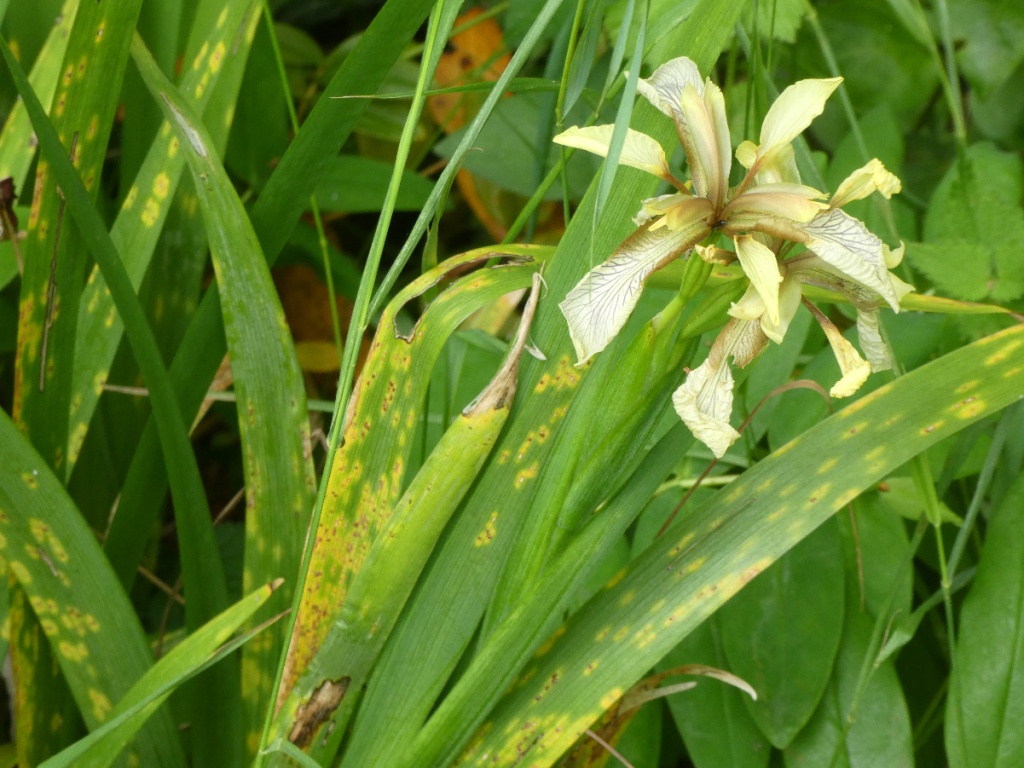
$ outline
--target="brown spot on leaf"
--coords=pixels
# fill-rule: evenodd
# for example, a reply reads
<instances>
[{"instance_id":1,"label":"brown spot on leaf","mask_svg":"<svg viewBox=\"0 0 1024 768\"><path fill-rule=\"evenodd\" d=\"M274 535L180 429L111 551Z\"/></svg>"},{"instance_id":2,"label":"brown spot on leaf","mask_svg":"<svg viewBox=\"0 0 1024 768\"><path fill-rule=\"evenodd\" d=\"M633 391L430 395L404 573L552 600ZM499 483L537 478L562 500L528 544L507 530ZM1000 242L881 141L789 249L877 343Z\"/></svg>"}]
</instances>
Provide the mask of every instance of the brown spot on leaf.
<instances>
[{"instance_id":1,"label":"brown spot on leaf","mask_svg":"<svg viewBox=\"0 0 1024 768\"><path fill-rule=\"evenodd\" d=\"M319 729L333 714L344 697L350 682L350 677L344 677L337 680L327 680L317 687L307 701L299 707L288 739L302 749L309 746Z\"/></svg>"}]
</instances>

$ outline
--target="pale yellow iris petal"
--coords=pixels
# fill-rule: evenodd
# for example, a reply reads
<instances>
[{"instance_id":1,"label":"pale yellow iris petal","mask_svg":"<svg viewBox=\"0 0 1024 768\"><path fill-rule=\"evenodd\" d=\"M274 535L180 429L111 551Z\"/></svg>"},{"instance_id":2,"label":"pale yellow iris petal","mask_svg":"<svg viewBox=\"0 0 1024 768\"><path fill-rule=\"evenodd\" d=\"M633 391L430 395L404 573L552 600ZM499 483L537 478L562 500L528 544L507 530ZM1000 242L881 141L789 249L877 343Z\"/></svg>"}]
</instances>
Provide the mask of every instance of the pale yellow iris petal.
<instances>
[{"instance_id":1,"label":"pale yellow iris petal","mask_svg":"<svg viewBox=\"0 0 1024 768\"><path fill-rule=\"evenodd\" d=\"M728 360L731 356L737 365L744 366L753 360L764 348L767 342L758 323L733 319L729 321L717 337L706 361L688 374L685 382L673 395L673 404L678 414L697 439L709 447L717 458L721 458L732 444L738 439L739 433L729 424L732 408L732 392L734 383Z\"/></svg>"},{"instance_id":2,"label":"pale yellow iris petal","mask_svg":"<svg viewBox=\"0 0 1024 768\"><path fill-rule=\"evenodd\" d=\"M696 222L688 230L672 230L665 228L654 231L642 228L626 239L611 258L587 273L559 305L566 319L580 365L605 348L625 324L637 302L645 280L649 275L694 245L707 235L709 229L701 222Z\"/></svg>"},{"instance_id":3,"label":"pale yellow iris petal","mask_svg":"<svg viewBox=\"0 0 1024 768\"><path fill-rule=\"evenodd\" d=\"M768 338L778 344L782 343L789 326L801 303L802 293L800 282L795 276L787 275L779 287L779 322L773 322L766 313L761 318L761 329Z\"/></svg>"},{"instance_id":4,"label":"pale yellow iris petal","mask_svg":"<svg viewBox=\"0 0 1024 768\"><path fill-rule=\"evenodd\" d=\"M723 218L728 222L734 219L746 221L753 215L777 216L800 222L808 222L830 206L820 200L826 195L811 187L798 184L781 183L760 184L751 188L734 198L724 209Z\"/></svg>"},{"instance_id":5,"label":"pale yellow iris petal","mask_svg":"<svg viewBox=\"0 0 1024 768\"><path fill-rule=\"evenodd\" d=\"M650 136L628 128L619 158L619 164L628 166L642 170L670 181L672 177L662 146ZM566 146L584 150L603 157L607 157L615 125L602 125L581 128L574 126L554 137L553 142Z\"/></svg>"},{"instance_id":6,"label":"pale yellow iris petal","mask_svg":"<svg viewBox=\"0 0 1024 768\"><path fill-rule=\"evenodd\" d=\"M790 239L800 240L821 259L832 267L860 284L877 292L895 311L899 312L899 300L887 269L882 241L867 229L863 223L838 209L832 209L807 223L798 225L804 236Z\"/></svg>"},{"instance_id":7,"label":"pale yellow iris petal","mask_svg":"<svg viewBox=\"0 0 1024 768\"><path fill-rule=\"evenodd\" d=\"M695 194L715 201L719 198L714 197L721 189L721 168L718 161L718 148L713 119L700 93L693 86L689 85L683 89L681 97L681 109L684 119L680 137L685 151Z\"/></svg>"},{"instance_id":8,"label":"pale yellow iris petal","mask_svg":"<svg viewBox=\"0 0 1024 768\"><path fill-rule=\"evenodd\" d=\"M793 84L784 90L769 109L762 125L758 155L762 158L769 156L781 146L787 145L808 127L815 117L821 114L827 100L842 81L842 77L828 79L806 79Z\"/></svg>"},{"instance_id":9,"label":"pale yellow iris petal","mask_svg":"<svg viewBox=\"0 0 1024 768\"><path fill-rule=\"evenodd\" d=\"M880 311L876 308L868 310L862 310L858 307L856 323L860 345L870 366L872 373L894 369L894 358L890 347L883 337L880 326Z\"/></svg>"},{"instance_id":10,"label":"pale yellow iris petal","mask_svg":"<svg viewBox=\"0 0 1024 768\"><path fill-rule=\"evenodd\" d=\"M663 64L648 78L638 80L637 91L643 96L656 108L676 121L678 125L683 119L680 109L681 94L686 85L691 85L697 89L699 93L703 93L704 84L696 65L693 61L686 57L679 57Z\"/></svg>"},{"instance_id":11,"label":"pale yellow iris petal","mask_svg":"<svg viewBox=\"0 0 1024 768\"><path fill-rule=\"evenodd\" d=\"M885 168L879 159L872 159L866 165L850 174L839 186L829 203L831 207L841 207L852 201L864 198L876 191L880 193L887 199L901 190L901 184L899 179Z\"/></svg>"},{"instance_id":12,"label":"pale yellow iris petal","mask_svg":"<svg viewBox=\"0 0 1024 768\"><path fill-rule=\"evenodd\" d=\"M710 199L718 206L724 201L727 192L732 158L731 141L724 97L720 88L709 80L706 85L704 93L704 100L706 108L711 118L715 142L717 148L716 169L716 177L709 195Z\"/></svg>"},{"instance_id":13,"label":"pale yellow iris petal","mask_svg":"<svg viewBox=\"0 0 1024 768\"><path fill-rule=\"evenodd\" d=\"M905 244L901 241L900 245L895 249L890 249L887 245L883 244L883 252L884 260L888 269L893 269L901 263L905 252Z\"/></svg>"},{"instance_id":14,"label":"pale yellow iris petal","mask_svg":"<svg viewBox=\"0 0 1024 768\"><path fill-rule=\"evenodd\" d=\"M692 195L681 193L672 193L643 200L641 210L634 216L633 221L637 226L641 226L654 219L664 215L668 210L677 204L685 200L691 199Z\"/></svg>"},{"instance_id":15,"label":"pale yellow iris petal","mask_svg":"<svg viewBox=\"0 0 1024 768\"><path fill-rule=\"evenodd\" d=\"M807 305L815 316L824 331L839 365L843 377L830 389L830 396L837 398L847 397L853 394L863 385L871 371L871 365L864 360L850 342L845 339L837 327L809 301Z\"/></svg>"},{"instance_id":16,"label":"pale yellow iris petal","mask_svg":"<svg viewBox=\"0 0 1024 768\"><path fill-rule=\"evenodd\" d=\"M775 253L750 235L741 235L734 238L737 255L746 275L764 303L765 311L773 325L780 323L779 298L779 285L783 279L780 273Z\"/></svg>"}]
</instances>

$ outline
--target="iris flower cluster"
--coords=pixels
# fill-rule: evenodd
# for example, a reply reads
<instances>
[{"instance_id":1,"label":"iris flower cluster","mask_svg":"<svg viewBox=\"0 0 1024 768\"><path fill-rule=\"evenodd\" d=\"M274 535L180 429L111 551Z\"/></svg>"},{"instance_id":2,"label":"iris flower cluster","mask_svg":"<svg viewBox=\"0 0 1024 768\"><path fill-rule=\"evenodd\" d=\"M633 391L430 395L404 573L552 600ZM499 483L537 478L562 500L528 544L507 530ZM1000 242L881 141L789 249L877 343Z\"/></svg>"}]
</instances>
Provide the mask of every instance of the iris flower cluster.
<instances>
[{"instance_id":1,"label":"iris flower cluster","mask_svg":"<svg viewBox=\"0 0 1024 768\"><path fill-rule=\"evenodd\" d=\"M845 204L878 192L887 198L900 190L900 181L875 158L849 176L832 196L801 183L792 143L821 112L842 78L801 80L787 88L772 105L763 122L758 143L742 141L734 156L747 172L737 186L729 187L732 151L723 93L710 79L702 79L694 62L684 57L669 61L639 83L637 91L673 121L686 158L691 180L684 183L671 173L662 145L645 134L629 129L618 162L654 174L676 189L672 193L645 200L634 220L639 228L619 245L610 258L586 274L561 304L580 365L605 348L624 326L649 275L679 257L698 257L713 263L739 262L749 286L729 310L730 319L721 330L705 362L690 372L672 398L676 411L698 439L720 458L740 435L730 424L734 381L729 361L743 368L772 341L780 344L801 302L810 309L827 335L843 375L830 391L833 397L851 396L872 372L892 368L892 357L879 329L879 309L886 304L898 313L900 298L913 289L890 272L902 259L903 246L892 250L860 221L841 210ZM855 307L863 358L824 314L803 297L803 285L822 287L845 296ZM614 126L573 127L554 138L557 143L607 157ZM725 237L735 250L715 245Z\"/></svg>"}]
</instances>

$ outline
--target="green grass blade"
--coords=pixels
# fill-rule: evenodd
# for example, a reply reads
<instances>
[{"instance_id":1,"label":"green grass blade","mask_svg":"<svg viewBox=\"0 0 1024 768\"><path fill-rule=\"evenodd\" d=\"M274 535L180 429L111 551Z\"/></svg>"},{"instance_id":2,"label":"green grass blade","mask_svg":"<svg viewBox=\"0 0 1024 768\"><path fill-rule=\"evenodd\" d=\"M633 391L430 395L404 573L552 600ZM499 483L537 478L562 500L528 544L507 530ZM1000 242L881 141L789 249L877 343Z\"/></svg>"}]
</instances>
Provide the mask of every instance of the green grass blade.
<instances>
[{"instance_id":1,"label":"green grass blade","mask_svg":"<svg viewBox=\"0 0 1024 768\"><path fill-rule=\"evenodd\" d=\"M484 724L463 759L470 764L485 754L499 762L515 760L527 751L533 765L550 765L581 733L684 636L765 568L863 490L933 444L1023 397L1020 372L1024 367L1024 328L1017 326L956 351L905 376L854 403L763 460L668 531L631 564L622 578L591 600L557 632L550 647L539 651L523 685L513 687Z\"/></svg>"},{"instance_id":2,"label":"green grass blade","mask_svg":"<svg viewBox=\"0 0 1024 768\"><path fill-rule=\"evenodd\" d=\"M114 707L105 723L84 738L44 763L40 768L91 767L100 768L111 764L138 730L182 683L221 660L254 636L255 632L228 642L235 631L266 603L280 582L273 582L253 592L193 633L150 668L127 692Z\"/></svg>"},{"instance_id":3,"label":"green grass blade","mask_svg":"<svg viewBox=\"0 0 1024 768\"><path fill-rule=\"evenodd\" d=\"M9 569L27 594L87 725L95 729L111 716L113 706L152 665L152 655L135 612L109 566L92 533L57 478L4 412L0 412L0 545ZM134 750L143 765L183 766L184 757L170 712L165 710L136 739Z\"/></svg>"},{"instance_id":4,"label":"green grass blade","mask_svg":"<svg viewBox=\"0 0 1024 768\"><path fill-rule=\"evenodd\" d=\"M165 78L137 35L131 53L150 91L177 132L199 195L219 289L238 405L246 484L246 546L243 590L274 577L288 577L289 585L269 608L284 609L289 604L315 486L304 383L281 305L264 258L254 258L261 249L245 210L214 151L211 138L195 112ZM278 658L284 639L280 629L266 635L246 660L256 668L268 668ZM251 707L254 718L270 701L270 677L260 676L263 686L248 693L263 706ZM257 733L257 722L246 724L251 736Z\"/></svg>"}]
</instances>

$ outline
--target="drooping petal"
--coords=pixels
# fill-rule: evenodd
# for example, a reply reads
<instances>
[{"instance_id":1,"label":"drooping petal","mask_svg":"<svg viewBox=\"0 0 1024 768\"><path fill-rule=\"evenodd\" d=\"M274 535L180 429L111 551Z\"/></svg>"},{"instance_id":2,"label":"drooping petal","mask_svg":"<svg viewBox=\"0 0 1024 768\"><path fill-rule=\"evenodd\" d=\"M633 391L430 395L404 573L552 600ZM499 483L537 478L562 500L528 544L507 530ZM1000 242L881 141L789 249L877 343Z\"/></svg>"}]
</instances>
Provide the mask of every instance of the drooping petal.
<instances>
[{"instance_id":1,"label":"drooping petal","mask_svg":"<svg viewBox=\"0 0 1024 768\"><path fill-rule=\"evenodd\" d=\"M699 93L703 93L704 83L695 63L687 57L680 57L664 63L647 79L640 78L636 90L656 108L673 119L678 125L683 119L680 108L681 94L686 85L693 85Z\"/></svg>"},{"instance_id":2,"label":"drooping petal","mask_svg":"<svg viewBox=\"0 0 1024 768\"><path fill-rule=\"evenodd\" d=\"M895 311L899 312L899 300L886 266L882 241L867 229L863 223L838 209L831 209L807 223L798 226L805 237L793 238L803 242L822 260L853 280L879 294Z\"/></svg>"},{"instance_id":3,"label":"drooping petal","mask_svg":"<svg viewBox=\"0 0 1024 768\"><path fill-rule=\"evenodd\" d=\"M568 323L570 333L580 365L607 346L625 324L637 301L645 279L652 273L707 236L708 228L699 221L686 230L657 229L641 228L623 242L612 257L586 274L559 305Z\"/></svg>"},{"instance_id":4,"label":"drooping petal","mask_svg":"<svg viewBox=\"0 0 1024 768\"><path fill-rule=\"evenodd\" d=\"M762 124L758 154L762 158L767 157L782 146L787 145L808 127L815 117L821 114L827 100L842 81L842 77L828 79L808 79L796 82L784 90L770 108Z\"/></svg>"},{"instance_id":5,"label":"drooping petal","mask_svg":"<svg viewBox=\"0 0 1024 768\"><path fill-rule=\"evenodd\" d=\"M759 184L748 189L730 201L723 211L723 217L728 223L743 222L748 226L760 216L779 216L799 222L808 222L823 211L828 209L829 205L823 201L824 193L805 185L780 182L779 183Z\"/></svg>"},{"instance_id":6,"label":"drooping petal","mask_svg":"<svg viewBox=\"0 0 1024 768\"><path fill-rule=\"evenodd\" d=\"M878 309L862 310L858 307L856 324L860 343L872 371L877 372L894 369L895 365L894 356L890 346L883 337L880 326L880 313Z\"/></svg>"},{"instance_id":7,"label":"drooping petal","mask_svg":"<svg viewBox=\"0 0 1024 768\"><path fill-rule=\"evenodd\" d=\"M780 323L779 304L779 285L783 279L779 269L775 253L750 235L742 235L734 238L737 255L746 275L764 303L766 313L772 324Z\"/></svg>"},{"instance_id":8,"label":"drooping petal","mask_svg":"<svg viewBox=\"0 0 1024 768\"><path fill-rule=\"evenodd\" d=\"M662 147L657 141L643 133L628 128L619 158L619 164L637 168L670 181L672 176ZM584 150L603 157L607 157L615 125L601 125L581 128L574 126L553 138L553 142L566 146Z\"/></svg>"},{"instance_id":9,"label":"drooping petal","mask_svg":"<svg viewBox=\"0 0 1024 768\"><path fill-rule=\"evenodd\" d=\"M830 206L836 208L841 207L852 201L866 197L875 191L879 192L887 199L901 190L901 184L899 179L885 168L883 164L877 158L869 161L866 165L850 174L839 186L829 202Z\"/></svg>"},{"instance_id":10,"label":"drooping petal","mask_svg":"<svg viewBox=\"0 0 1024 768\"><path fill-rule=\"evenodd\" d=\"M673 395L673 404L678 414L697 439L709 447L719 459L740 436L729 424L732 407L733 378L728 361L730 355L738 366L744 366L756 357L767 343L758 323L733 319L727 323L717 337L707 359L702 365L689 373L685 382Z\"/></svg>"},{"instance_id":11,"label":"drooping petal","mask_svg":"<svg viewBox=\"0 0 1024 768\"><path fill-rule=\"evenodd\" d=\"M816 318L824 331L842 372L842 378L830 389L830 396L837 398L848 397L856 392L866 380L871 371L871 365L864 360L850 342L845 339L837 327L816 307L811 302L805 302Z\"/></svg>"}]
</instances>

